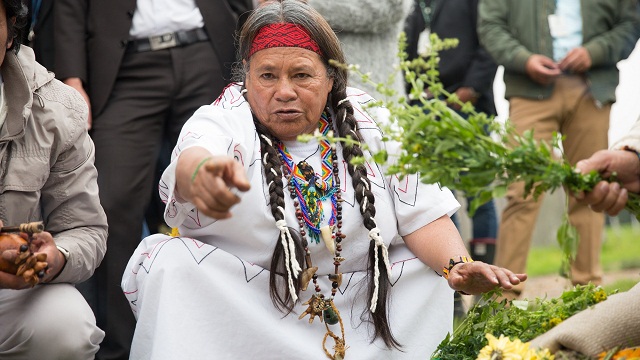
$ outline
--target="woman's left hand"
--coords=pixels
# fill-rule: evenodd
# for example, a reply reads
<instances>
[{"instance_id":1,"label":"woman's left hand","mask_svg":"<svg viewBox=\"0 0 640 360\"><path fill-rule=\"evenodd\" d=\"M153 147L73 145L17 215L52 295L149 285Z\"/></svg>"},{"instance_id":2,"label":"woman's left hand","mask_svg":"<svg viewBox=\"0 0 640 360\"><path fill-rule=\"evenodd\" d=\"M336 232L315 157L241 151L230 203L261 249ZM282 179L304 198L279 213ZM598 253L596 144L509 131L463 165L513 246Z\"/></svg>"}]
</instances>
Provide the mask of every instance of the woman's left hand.
<instances>
[{"instance_id":1,"label":"woman's left hand","mask_svg":"<svg viewBox=\"0 0 640 360\"><path fill-rule=\"evenodd\" d=\"M451 288L457 291L472 295L484 293L499 287L506 289L510 289L514 286L527 279L527 274L515 274L510 270L478 261L467 263L462 263L455 266L450 270L448 278L448 283Z\"/></svg>"}]
</instances>

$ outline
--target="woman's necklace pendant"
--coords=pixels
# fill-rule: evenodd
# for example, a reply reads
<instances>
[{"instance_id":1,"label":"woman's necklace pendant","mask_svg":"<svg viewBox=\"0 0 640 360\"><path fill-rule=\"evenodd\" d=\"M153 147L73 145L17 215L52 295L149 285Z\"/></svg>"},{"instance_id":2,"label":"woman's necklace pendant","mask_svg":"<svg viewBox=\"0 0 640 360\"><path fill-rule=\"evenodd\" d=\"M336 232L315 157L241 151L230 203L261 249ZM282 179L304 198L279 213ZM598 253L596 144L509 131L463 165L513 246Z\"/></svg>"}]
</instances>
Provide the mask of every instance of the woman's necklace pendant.
<instances>
[{"instance_id":1,"label":"woman's necklace pendant","mask_svg":"<svg viewBox=\"0 0 640 360\"><path fill-rule=\"evenodd\" d=\"M314 320L317 315L322 323L323 319L323 312L330 304L325 300L323 295L315 294L306 302L302 305L308 305L307 309L299 316L300 320L308 314L310 316L309 321L310 325Z\"/></svg>"},{"instance_id":2,"label":"woman's necklace pendant","mask_svg":"<svg viewBox=\"0 0 640 360\"><path fill-rule=\"evenodd\" d=\"M329 300L328 304L324 311L323 312L323 317L326 324L330 325L334 325L338 323L340 318L338 314L334 310L332 300Z\"/></svg>"},{"instance_id":3,"label":"woman's necklace pendant","mask_svg":"<svg viewBox=\"0 0 640 360\"><path fill-rule=\"evenodd\" d=\"M336 247L334 238L333 233L334 226L325 225L320 228L320 234L326 247L333 256L335 256Z\"/></svg>"},{"instance_id":4,"label":"woman's necklace pendant","mask_svg":"<svg viewBox=\"0 0 640 360\"><path fill-rule=\"evenodd\" d=\"M301 275L301 289L302 291L306 291L310 282L317 271L319 267L309 267L305 269Z\"/></svg>"}]
</instances>

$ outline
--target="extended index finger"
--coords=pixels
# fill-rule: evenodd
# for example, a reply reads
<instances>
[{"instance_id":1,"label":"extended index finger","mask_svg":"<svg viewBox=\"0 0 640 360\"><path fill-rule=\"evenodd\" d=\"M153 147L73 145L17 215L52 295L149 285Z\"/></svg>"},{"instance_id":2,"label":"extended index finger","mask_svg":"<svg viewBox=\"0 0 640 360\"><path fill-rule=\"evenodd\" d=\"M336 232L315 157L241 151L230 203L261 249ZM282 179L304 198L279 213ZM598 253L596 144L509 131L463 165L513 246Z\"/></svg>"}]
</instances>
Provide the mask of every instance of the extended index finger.
<instances>
[{"instance_id":1,"label":"extended index finger","mask_svg":"<svg viewBox=\"0 0 640 360\"><path fill-rule=\"evenodd\" d=\"M242 191L246 191L250 189L250 184L247 178L245 169L241 164L234 160L229 159L224 161L220 161L220 162L212 160L208 161L205 165L206 169L215 175L220 176L227 185L228 186L237 188Z\"/></svg>"}]
</instances>

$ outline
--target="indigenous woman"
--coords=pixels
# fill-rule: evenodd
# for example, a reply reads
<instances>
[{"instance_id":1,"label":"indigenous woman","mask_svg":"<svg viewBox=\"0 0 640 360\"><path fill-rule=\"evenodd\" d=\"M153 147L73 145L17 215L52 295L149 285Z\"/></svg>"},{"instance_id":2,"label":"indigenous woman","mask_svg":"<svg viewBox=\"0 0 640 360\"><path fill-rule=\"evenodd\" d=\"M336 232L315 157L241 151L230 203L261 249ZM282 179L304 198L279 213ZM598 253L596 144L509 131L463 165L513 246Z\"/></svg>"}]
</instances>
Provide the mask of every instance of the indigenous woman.
<instances>
[{"instance_id":1,"label":"indigenous woman","mask_svg":"<svg viewBox=\"0 0 640 360\"><path fill-rule=\"evenodd\" d=\"M135 359L213 358L218 359L427 359L452 328L453 290L476 294L501 286L509 289L527 276L472 260L449 216L460 207L448 189L420 183L416 175L401 179L385 174L387 164L376 164L370 154L385 149L391 154L398 151L396 144L383 142L378 122L389 119L386 109L366 106L374 99L361 91L347 87L347 71L329 64L329 59L345 62L339 42L328 24L316 11L298 0L265 3L251 14L241 32L239 54L241 59L240 82L227 88L214 104L200 108L184 126L171 163L162 176L160 191L167 203L165 219L169 225L179 229L180 236L153 235L143 240L128 264L122 285L138 320L131 355ZM331 134L356 141L333 143L324 139ZM299 135L324 134L305 143L298 140ZM365 158L363 163L352 162L357 157Z\"/></svg>"}]
</instances>

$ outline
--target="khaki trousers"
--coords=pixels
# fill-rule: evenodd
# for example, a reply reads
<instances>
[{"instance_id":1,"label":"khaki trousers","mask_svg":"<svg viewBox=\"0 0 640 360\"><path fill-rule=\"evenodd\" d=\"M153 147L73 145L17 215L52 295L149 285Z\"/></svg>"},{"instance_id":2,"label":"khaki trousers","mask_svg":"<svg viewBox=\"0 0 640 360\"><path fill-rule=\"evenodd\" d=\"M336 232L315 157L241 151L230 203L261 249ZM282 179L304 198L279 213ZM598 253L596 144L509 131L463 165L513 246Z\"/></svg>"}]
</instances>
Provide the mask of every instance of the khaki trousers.
<instances>
[{"instance_id":1,"label":"khaki trousers","mask_svg":"<svg viewBox=\"0 0 640 360\"><path fill-rule=\"evenodd\" d=\"M591 95L587 81L582 76L561 76L556 81L552 95L549 99L538 100L519 98L510 98L510 121L518 134L533 128L535 139L550 141L554 132L559 132L565 137L562 141L564 156L574 166L578 161L589 157L598 150L607 148L610 109L611 105L598 106ZM509 187L507 194L507 204L502 213L496 247L496 265L507 268L517 273L525 272L533 231L542 200L541 195L536 202L531 196L523 199L524 187L523 183L517 183ZM572 280L574 284L584 284L590 282L597 284L601 283L602 273L600 262L601 243L604 225L604 214L591 211L587 206L577 204L574 198L569 198L569 220L577 229L580 237L577 255L572 265ZM516 287L510 297L520 294L526 282Z\"/></svg>"}]
</instances>

